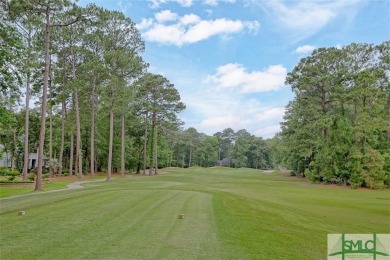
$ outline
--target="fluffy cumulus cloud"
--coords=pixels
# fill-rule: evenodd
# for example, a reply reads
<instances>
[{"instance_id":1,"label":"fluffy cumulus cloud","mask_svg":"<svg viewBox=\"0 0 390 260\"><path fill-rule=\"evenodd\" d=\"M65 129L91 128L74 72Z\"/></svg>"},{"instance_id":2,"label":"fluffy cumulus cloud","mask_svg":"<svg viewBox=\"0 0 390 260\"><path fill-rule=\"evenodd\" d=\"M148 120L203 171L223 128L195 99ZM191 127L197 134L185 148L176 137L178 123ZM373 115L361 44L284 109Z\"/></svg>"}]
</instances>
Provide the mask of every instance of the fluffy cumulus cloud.
<instances>
[{"instance_id":1,"label":"fluffy cumulus cloud","mask_svg":"<svg viewBox=\"0 0 390 260\"><path fill-rule=\"evenodd\" d=\"M242 32L243 30L247 30L252 33L257 33L260 27L260 23L257 21L250 21L232 20L223 18L212 20L203 20L198 16L194 14L187 14L180 17L179 15L168 10L164 10L155 14L155 19L143 19L137 26L146 40L156 42L181 46L185 44L189 44L205 40L213 36L219 35L222 36Z\"/></svg>"},{"instance_id":2,"label":"fluffy cumulus cloud","mask_svg":"<svg viewBox=\"0 0 390 260\"><path fill-rule=\"evenodd\" d=\"M178 17L178 15L177 14L172 12L169 10L165 10L155 14L155 18L157 22L162 23L170 21L175 21ZM152 20L151 20L149 21L154 21Z\"/></svg>"},{"instance_id":3,"label":"fluffy cumulus cloud","mask_svg":"<svg viewBox=\"0 0 390 260\"><path fill-rule=\"evenodd\" d=\"M302 45L304 46L300 46L296 48L295 52L299 54L304 54L311 53L315 48L316 50L316 46L308 45Z\"/></svg>"},{"instance_id":4,"label":"fluffy cumulus cloud","mask_svg":"<svg viewBox=\"0 0 390 260\"><path fill-rule=\"evenodd\" d=\"M276 90L280 89L284 85L284 81L287 74L287 70L284 66L280 65L272 65L268 67L262 71L247 72L243 65L235 63L230 63L225 65L224 65L217 68L217 72L213 75L209 75L206 80L206 82L210 82L216 85L221 88L236 88L240 90L240 92L246 93L257 92L264 92Z\"/></svg>"}]
</instances>

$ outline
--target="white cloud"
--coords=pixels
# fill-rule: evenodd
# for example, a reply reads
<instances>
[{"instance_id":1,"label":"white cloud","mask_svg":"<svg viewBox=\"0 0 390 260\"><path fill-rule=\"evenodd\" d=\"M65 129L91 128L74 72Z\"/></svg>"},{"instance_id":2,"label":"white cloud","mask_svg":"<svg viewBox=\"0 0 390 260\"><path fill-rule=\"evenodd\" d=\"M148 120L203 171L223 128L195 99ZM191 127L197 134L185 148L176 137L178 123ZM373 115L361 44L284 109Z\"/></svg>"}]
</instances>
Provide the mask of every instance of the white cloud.
<instances>
[{"instance_id":1,"label":"white cloud","mask_svg":"<svg viewBox=\"0 0 390 260\"><path fill-rule=\"evenodd\" d=\"M308 45L305 45L297 47L298 48L294 51L297 53L300 54L304 54L311 53L314 49L318 48L316 46Z\"/></svg>"},{"instance_id":2,"label":"white cloud","mask_svg":"<svg viewBox=\"0 0 390 260\"><path fill-rule=\"evenodd\" d=\"M229 20L223 18L221 19L212 20L208 21L206 20L200 21L196 24L188 29L184 36L184 41L190 43L197 42L208 38L214 35L223 34L228 34L238 32L244 29L244 25L241 21L237 21Z\"/></svg>"},{"instance_id":3,"label":"white cloud","mask_svg":"<svg viewBox=\"0 0 390 260\"><path fill-rule=\"evenodd\" d=\"M200 17L194 14L188 14L184 15L184 16L180 18L180 23L184 25L189 25L198 23L201 19Z\"/></svg>"},{"instance_id":4,"label":"white cloud","mask_svg":"<svg viewBox=\"0 0 390 260\"><path fill-rule=\"evenodd\" d=\"M236 2L236 0L204 0L203 3L205 5L213 6L217 6L220 2L228 3L232 3L231 4Z\"/></svg>"},{"instance_id":5,"label":"white cloud","mask_svg":"<svg viewBox=\"0 0 390 260\"><path fill-rule=\"evenodd\" d=\"M169 2L174 2L182 6L183 7L191 7L194 3L196 1L192 0L149 0L149 6L152 8L157 8L162 7L160 6ZM205 5L212 6L216 6L220 3L222 2L225 3L229 3L231 4L236 2L236 0L203 0L202 4Z\"/></svg>"},{"instance_id":6,"label":"white cloud","mask_svg":"<svg viewBox=\"0 0 390 260\"><path fill-rule=\"evenodd\" d=\"M132 8L131 7L131 3L126 1L125 2L122 0L120 0L116 2L116 4L119 8L119 9L122 13L126 13L128 9Z\"/></svg>"},{"instance_id":7,"label":"white cloud","mask_svg":"<svg viewBox=\"0 0 390 260\"><path fill-rule=\"evenodd\" d=\"M263 104L255 100L248 100L236 93L232 92L228 92L220 96L216 95L204 95L192 94L192 96L185 101L187 108L198 112L203 119L198 123L192 125L197 129L204 131L208 134L213 134L226 128L232 128L235 132L241 129L245 129L256 136L269 137L279 130L279 126L276 126L277 123L281 122L284 114L284 108L278 107L267 107Z\"/></svg>"},{"instance_id":8,"label":"white cloud","mask_svg":"<svg viewBox=\"0 0 390 260\"><path fill-rule=\"evenodd\" d=\"M181 27L179 24L172 25L154 24L152 28L143 34L143 35L147 40L152 41L175 44L180 45L183 43L183 35L185 32Z\"/></svg>"},{"instance_id":9,"label":"white cloud","mask_svg":"<svg viewBox=\"0 0 390 260\"><path fill-rule=\"evenodd\" d=\"M178 17L178 15L177 14L172 12L169 10L165 10L160 12L159 12L155 14L155 18L157 22L161 23L169 21L175 21Z\"/></svg>"},{"instance_id":10,"label":"white cloud","mask_svg":"<svg viewBox=\"0 0 390 260\"><path fill-rule=\"evenodd\" d=\"M242 129L249 129L250 132L258 136L268 137L280 130L280 126L274 123L282 121L283 116L285 113L285 107L275 107L265 108L261 103L254 101L245 101L245 99L238 98L235 102L239 104L236 105L242 108L242 110L235 110L226 108L226 105L217 104L225 110L221 111L215 104L213 109L214 113L207 113L207 118L201 121L199 125L200 129L212 129L214 133L222 130L226 128L231 128L236 131ZM264 126L257 130L256 126ZM262 112L258 112L262 110Z\"/></svg>"},{"instance_id":11,"label":"white cloud","mask_svg":"<svg viewBox=\"0 0 390 260\"><path fill-rule=\"evenodd\" d=\"M159 8L161 4L164 4L168 1L164 0L149 0L150 2L149 6L152 8Z\"/></svg>"},{"instance_id":12,"label":"white cloud","mask_svg":"<svg viewBox=\"0 0 390 260\"><path fill-rule=\"evenodd\" d=\"M216 74L212 75L208 75L206 82L210 82L215 84L221 88L238 88L241 92L245 93L256 92L264 92L276 90L280 89L284 84L285 79L287 74L287 70L284 66L280 65L274 65L270 66L262 71L247 72L245 68L240 64L230 63L219 67L218 66Z\"/></svg>"},{"instance_id":13,"label":"white cloud","mask_svg":"<svg viewBox=\"0 0 390 260\"><path fill-rule=\"evenodd\" d=\"M257 3L267 10L272 18L276 19L276 22L282 27L287 28L290 37L292 35L296 38L293 40L300 40L315 34L332 21L336 17L340 15L344 12L348 13L351 9L353 7L360 3L357 1L347 1L343 0L325 1L292 1L273 0L266 2L261 2ZM251 2L256 3L256 0Z\"/></svg>"},{"instance_id":14,"label":"white cloud","mask_svg":"<svg viewBox=\"0 0 390 260\"><path fill-rule=\"evenodd\" d=\"M160 69L152 68L153 73L164 74L177 87L180 93L181 99L187 106L186 110L180 114L180 118L186 122L184 128L193 127L200 132L210 135L229 127L236 131L241 129L245 129L252 134L266 138L272 136L271 131L267 127L276 125L283 120L284 111L284 107L292 97L287 97L282 90L277 92L257 94L249 94L243 93L237 88L220 88L211 82L202 82L202 79L207 78L207 72L198 68L190 66L183 67L182 65L186 58L173 54L172 60L178 59L179 63L173 66L168 67L164 67ZM263 129L262 132L257 130Z\"/></svg>"},{"instance_id":15,"label":"white cloud","mask_svg":"<svg viewBox=\"0 0 390 260\"><path fill-rule=\"evenodd\" d=\"M261 128L255 131L254 135L258 136L262 136L264 138L269 138L273 136L277 133L281 131L280 125L279 124L277 125L272 125Z\"/></svg>"},{"instance_id":16,"label":"white cloud","mask_svg":"<svg viewBox=\"0 0 390 260\"><path fill-rule=\"evenodd\" d=\"M257 115L256 116L256 120L260 121L264 121L277 118L282 118L285 113L285 108L283 107L277 107L275 108L271 108L263 111Z\"/></svg>"},{"instance_id":17,"label":"white cloud","mask_svg":"<svg viewBox=\"0 0 390 260\"><path fill-rule=\"evenodd\" d=\"M137 29L140 30L144 30L151 27L153 24L153 20L152 18L146 19L144 17L141 21L141 23L136 24Z\"/></svg>"},{"instance_id":18,"label":"white cloud","mask_svg":"<svg viewBox=\"0 0 390 260\"><path fill-rule=\"evenodd\" d=\"M227 128L237 125L243 125L239 123L242 121L240 117L233 115L226 115L228 116L223 116L212 118L208 118L204 120L200 123L200 126L209 128L209 127L217 129L222 129L220 130Z\"/></svg>"},{"instance_id":19,"label":"white cloud","mask_svg":"<svg viewBox=\"0 0 390 260\"><path fill-rule=\"evenodd\" d=\"M259 31L260 27L260 23L257 21L245 21L244 24L248 29L248 30L254 34L255 34Z\"/></svg>"},{"instance_id":20,"label":"white cloud","mask_svg":"<svg viewBox=\"0 0 390 260\"><path fill-rule=\"evenodd\" d=\"M176 0L178 4L179 4L183 7L188 7L192 6L193 2L193 0Z\"/></svg>"},{"instance_id":21,"label":"white cloud","mask_svg":"<svg viewBox=\"0 0 390 260\"><path fill-rule=\"evenodd\" d=\"M260 27L260 23L257 21L249 21L231 20L224 18L213 20L203 20L198 16L194 14L187 14L181 17L179 15L168 10L165 10L155 14L155 20L146 19L142 19L141 23L137 26L146 40L168 44L173 44L181 47L184 44L189 44L204 40L216 35L223 36L235 33L241 32L245 29L252 33L256 33ZM177 21L174 23L167 23L167 22Z\"/></svg>"},{"instance_id":22,"label":"white cloud","mask_svg":"<svg viewBox=\"0 0 390 260\"><path fill-rule=\"evenodd\" d=\"M213 6L217 6L218 4L218 0L204 0L203 3L205 5Z\"/></svg>"},{"instance_id":23,"label":"white cloud","mask_svg":"<svg viewBox=\"0 0 390 260\"><path fill-rule=\"evenodd\" d=\"M161 7L160 6L169 2L175 2L183 7L190 7L192 6L194 1L192 0L149 0L149 6L154 9L157 8Z\"/></svg>"}]
</instances>

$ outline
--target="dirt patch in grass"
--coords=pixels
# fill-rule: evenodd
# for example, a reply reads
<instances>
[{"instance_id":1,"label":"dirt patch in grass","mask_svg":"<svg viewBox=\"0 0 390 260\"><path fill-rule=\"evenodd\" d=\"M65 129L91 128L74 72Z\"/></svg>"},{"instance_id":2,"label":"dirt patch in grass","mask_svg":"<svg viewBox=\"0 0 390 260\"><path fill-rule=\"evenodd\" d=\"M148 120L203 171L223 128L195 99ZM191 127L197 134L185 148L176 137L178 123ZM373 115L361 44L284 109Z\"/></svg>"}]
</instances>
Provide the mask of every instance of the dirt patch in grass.
<instances>
[{"instance_id":1,"label":"dirt patch in grass","mask_svg":"<svg viewBox=\"0 0 390 260\"><path fill-rule=\"evenodd\" d=\"M274 170L262 170L263 173L273 173L276 171Z\"/></svg>"},{"instance_id":2,"label":"dirt patch in grass","mask_svg":"<svg viewBox=\"0 0 390 260\"><path fill-rule=\"evenodd\" d=\"M76 181L80 179L79 178L78 176L61 176L63 177L59 177L49 178L49 180L54 181L74 181L72 180Z\"/></svg>"}]
</instances>

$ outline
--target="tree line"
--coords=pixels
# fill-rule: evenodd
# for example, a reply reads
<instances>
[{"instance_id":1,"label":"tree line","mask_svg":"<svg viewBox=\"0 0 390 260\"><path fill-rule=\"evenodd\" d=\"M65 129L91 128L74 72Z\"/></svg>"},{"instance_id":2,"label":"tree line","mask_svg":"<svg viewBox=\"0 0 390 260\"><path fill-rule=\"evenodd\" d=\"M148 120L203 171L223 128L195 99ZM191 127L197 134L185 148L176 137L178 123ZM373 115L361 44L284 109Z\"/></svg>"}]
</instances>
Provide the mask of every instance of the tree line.
<instances>
[{"instance_id":1,"label":"tree line","mask_svg":"<svg viewBox=\"0 0 390 260\"><path fill-rule=\"evenodd\" d=\"M129 168L138 163L140 154L133 151L134 146L143 151L144 156L152 159L144 158L143 172L149 166L154 165L157 170L157 142L161 129L177 129L180 123L176 115L185 108L174 85L165 77L147 72L148 64L143 61L141 55L144 51L144 43L134 23L121 12L107 10L92 4L84 8L66 0L27 0L1 1L1 84L1 140L5 151L10 153L15 161L19 152L24 150L23 179L27 178L29 152L38 151L38 164L35 190L42 189L43 154L48 152L49 162L49 172L52 177L56 171L60 177L65 171L82 177L86 169L93 177L96 170L107 169L107 180L111 180L112 171L120 168L120 173L124 175L126 166ZM25 89L26 97L24 110L16 113L23 87ZM36 108L30 109L31 96L38 98Z\"/></svg>"},{"instance_id":2,"label":"tree line","mask_svg":"<svg viewBox=\"0 0 390 260\"><path fill-rule=\"evenodd\" d=\"M148 66L142 59L144 44L134 23L121 12L107 10L92 4L83 8L65 0L29 1L14 0L1 2L2 13L1 34L1 77L0 142L5 152L10 153L13 167L22 169L22 178L27 179L29 153L37 151L39 157L35 190L42 189L42 176L45 169L42 159L44 154L49 157L48 169L50 176L67 174L82 177L87 172L93 177L96 172L107 171L107 180L111 180L112 172L119 172L123 177L126 172L157 174L159 168L170 166L186 167L195 166L213 166L217 164L234 167L250 167L257 168L272 167L266 141L243 130L236 133L230 128L209 137L193 128L183 130L177 114L186 107L180 100L180 95L172 83L165 77L147 72ZM21 93L25 91L25 102L21 104ZM31 101L36 100L34 108L30 108Z\"/></svg>"},{"instance_id":3,"label":"tree line","mask_svg":"<svg viewBox=\"0 0 390 260\"><path fill-rule=\"evenodd\" d=\"M282 126L282 131L270 141L275 161L293 170L294 174L307 177L314 182L346 184L356 187L382 188L390 186L390 40L378 45L368 44L351 44L342 48L321 48L316 50L309 56L302 59L299 63L287 76L286 83L292 87L295 97L288 105Z\"/></svg>"},{"instance_id":4,"label":"tree line","mask_svg":"<svg viewBox=\"0 0 390 260\"><path fill-rule=\"evenodd\" d=\"M183 167L199 166L203 167L218 166L222 166L238 168L243 167L258 169L264 169L273 168L273 164L271 155L271 151L267 142L263 138L254 136L244 129L238 130L236 133L232 128L227 128L210 136L199 132L195 128L191 127L183 131L179 131L175 143L173 154L175 157L176 166Z\"/></svg>"}]
</instances>

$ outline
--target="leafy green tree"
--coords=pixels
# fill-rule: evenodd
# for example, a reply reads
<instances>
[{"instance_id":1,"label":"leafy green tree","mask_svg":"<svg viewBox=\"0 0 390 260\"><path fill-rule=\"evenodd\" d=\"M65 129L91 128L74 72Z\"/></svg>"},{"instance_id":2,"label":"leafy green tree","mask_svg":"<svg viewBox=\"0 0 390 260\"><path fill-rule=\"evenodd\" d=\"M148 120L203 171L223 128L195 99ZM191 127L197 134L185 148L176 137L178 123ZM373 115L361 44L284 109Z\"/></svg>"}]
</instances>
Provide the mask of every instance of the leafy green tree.
<instances>
[{"instance_id":1,"label":"leafy green tree","mask_svg":"<svg viewBox=\"0 0 390 260\"><path fill-rule=\"evenodd\" d=\"M22 35L17 29L10 14L11 9L9 1L1 1L0 4L0 95L0 105L4 105L7 103L13 103L18 100L18 96L20 95L20 87L22 84L22 68L21 64L22 62L21 58L24 47L22 39Z\"/></svg>"},{"instance_id":2,"label":"leafy green tree","mask_svg":"<svg viewBox=\"0 0 390 260\"><path fill-rule=\"evenodd\" d=\"M47 93L49 80L50 60L50 55L51 33L53 27L66 26L70 25L78 21L80 17L69 17L69 20L65 23L57 24L55 20L56 16L60 13L75 7L69 0L42 1L34 0L23 1L17 0L13 0L12 4L14 8L13 10L16 16L26 13L32 13L38 16L42 20L43 28L41 28L44 33L44 66L41 109L41 123L39 139L38 156L38 165L35 189L37 191L42 189L42 184L43 152L45 139L46 123L46 115Z\"/></svg>"},{"instance_id":3,"label":"leafy green tree","mask_svg":"<svg viewBox=\"0 0 390 260\"><path fill-rule=\"evenodd\" d=\"M112 154L114 126L114 115L119 106L116 106L116 100L121 97L121 95L128 84L143 71L144 65L138 54L144 50L144 44L137 29L131 19L125 17L123 13L111 11L105 14L100 18L106 23L104 41L104 61L107 65L108 70L109 80L105 89L105 94L107 98L107 105L110 112L109 150L107 172L107 180L110 181L112 172ZM123 102L118 102L118 104L123 106ZM124 120L124 114L122 118Z\"/></svg>"},{"instance_id":4,"label":"leafy green tree","mask_svg":"<svg viewBox=\"0 0 390 260\"><path fill-rule=\"evenodd\" d=\"M149 73L145 73L134 85L136 86L136 101L139 108L145 116L145 122L147 122L148 116L151 115L151 132L152 130L151 146L153 167L155 168L155 174L159 173L158 172L157 143L158 143L157 128L158 123L167 122L176 123L177 119L176 114L183 110L185 106L180 100L180 95L176 88L163 76ZM144 155L146 155L147 128L145 126L145 136ZM144 158L144 171L146 171L146 158Z\"/></svg>"},{"instance_id":5,"label":"leafy green tree","mask_svg":"<svg viewBox=\"0 0 390 260\"><path fill-rule=\"evenodd\" d=\"M218 132L213 135L218 138L219 146L219 160L224 159L222 158L227 158L230 163L231 161L233 148L236 136L234 130L230 128L225 128L222 132Z\"/></svg>"},{"instance_id":6,"label":"leafy green tree","mask_svg":"<svg viewBox=\"0 0 390 260\"><path fill-rule=\"evenodd\" d=\"M200 141L200 143L196 152L197 162L198 160L198 165L201 166L205 167L214 166L216 162L218 159L218 139L214 136L203 136Z\"/></svg>"},{"instance_id":7,"label":"leafy green tree","mask_svg":"<svg viewBox=\"0 0 390 260\"><path fill-rule=\"evenodd\" d=\"M330 48L322 48L315 51L308 58L303 58L297 66L287 76L286 83L290 84L295 94L295 99L288 105L283 124L278 147L283 155L283 160L297 174L307 176L313 181L343 184L349 184L353 187L358 187L362 185L373 188L383 187L389 177L382 171L387 167L385 159L390 146L387 141L388 122L388 74L383 63L388 52L388 43L377 46L366 44L351 44L340 49Z\"/></svg>"}]
</instances>

